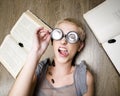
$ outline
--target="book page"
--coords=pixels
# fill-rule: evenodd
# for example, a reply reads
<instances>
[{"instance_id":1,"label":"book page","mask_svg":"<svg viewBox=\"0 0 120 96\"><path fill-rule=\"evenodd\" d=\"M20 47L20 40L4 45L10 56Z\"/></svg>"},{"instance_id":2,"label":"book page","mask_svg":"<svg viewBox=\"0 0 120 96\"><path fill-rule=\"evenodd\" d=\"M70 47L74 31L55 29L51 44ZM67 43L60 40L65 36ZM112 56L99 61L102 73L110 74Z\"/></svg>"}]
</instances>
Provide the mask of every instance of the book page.
<instances>
[{"instance_id":1,"label":"book page","mask_svg":"<svg viewBox=\"0 0 120 96\"><path fill-rule=\"evenodd\" d=\"M9 72L10 72L13 77L16 78L16 77L20 71L24 64L27 57L27 55L23 48L18 45L12 37L11 35L7 35L2 43L0 47L0 60L1 62L5 67L8 71Z\"/></svg>"},{"instance_id":2,"label":"book page","mask_svg":"<svg viewBox=\"0 0 120 96\"><path fill-rule=\"evenodd\" d=\"M96 37L100 43L104 43L105 42L111 38L116 36L120 34L120 26L119 28L120 24L120 0L106 0L106 1L94 8L83 15L86 21Z\"/></svg>"},{"instance_id":3,"label":"book page","mask_svg":"<svg viewBox=\"0 0 120 96\"><path fill-rule=\"evenodd\" d=\"M102 44L102 45L107 54L113 63L114 67L116 68L120 75L120 35L117 36L109 40L107 40L109 41Z\"/></svg>"},{"instance_id":4,"label":"book page","mask_svg":"<svg viewBox=\"0 0 120 96\"><path fill-rule=\"evenodd\" d=\"M13 27L8 36L6 36L2 44L1 43L0 52L0 60L1 62L5 67L12 75L15 79L16 77L20 71L24 64L27 56L32 47L33 40L33 36L34 32L37 32L35 31L39 29L37 28L43 27L50 31L51 32L52 30L46 23L39 19L29 11L25 11L27 12L24 12ZM46 54L50 56L50 57L54 55L52 53L52 55L50 54L51 50L51 46L49 44L49 47L45 53L42 57L43 60L44 56L46 59Z\"/></svg>"},{"instance_id":5,"label":"book page","mask_svg":"<svg viewBox=\"0 0 120 96\"><path fill-rule=\"evenodd\" d=\"M22 15L17 22L13 28L12 27L11 33L14 38L17 42L19 42L23 44L26 51L29 52L32 46L33 38L34 31L35 33L37 29L41 27L43 27L50 31L51 31L51 28L49 27L43 22L34 15L29 11L26 12L22 14Z\"/></svg>"}]
</instances>

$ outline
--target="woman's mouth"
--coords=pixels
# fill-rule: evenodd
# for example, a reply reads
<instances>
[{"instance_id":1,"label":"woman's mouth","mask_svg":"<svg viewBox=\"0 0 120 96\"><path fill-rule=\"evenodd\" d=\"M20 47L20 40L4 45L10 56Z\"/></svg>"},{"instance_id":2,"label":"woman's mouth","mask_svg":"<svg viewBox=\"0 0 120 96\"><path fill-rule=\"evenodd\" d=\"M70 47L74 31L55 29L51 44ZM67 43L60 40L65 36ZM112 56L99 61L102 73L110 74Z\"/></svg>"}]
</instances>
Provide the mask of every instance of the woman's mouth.
<instances>
[{"instance_id":1,"label":"woman's mouth","mask_svg":"<svg viewBox=\"0 0 120 96\"><path fill-rule=\"evenodd\" d=\"M69 54L68 50L66 50L68 49L64 47L60 47L59 46L58 51L62 57L67 57Z\"/></svg>"}]
</instances>

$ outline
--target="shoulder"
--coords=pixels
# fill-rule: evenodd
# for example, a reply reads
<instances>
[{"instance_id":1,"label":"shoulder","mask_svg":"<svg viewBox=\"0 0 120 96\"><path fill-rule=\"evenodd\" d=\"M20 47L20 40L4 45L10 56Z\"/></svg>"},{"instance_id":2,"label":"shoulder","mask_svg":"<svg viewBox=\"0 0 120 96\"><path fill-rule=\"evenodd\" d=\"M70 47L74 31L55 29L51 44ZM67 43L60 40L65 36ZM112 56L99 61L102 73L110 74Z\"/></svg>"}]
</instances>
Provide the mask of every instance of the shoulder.
<instances>
[{"instance_id":1,"label":"shoulder","mask_svg":"<svg viewBox=\"0 0 120 96\"><path fill-rule=\"evenodd\" d=\"M45 59L39 62L38 66L36 66L40 69L44 67L42 66L49 65L50 61L50 59L48 58Z\"/></svg>"},{"instance_id":2,"label":"shoulder","mask_svg":"<svg viewBox=\"0 0 120 96\"><path fill-rule=\"evenodd\" d=\"M92 73L88 70L88 67L85 61L81 61L79 65L76 65L77 69L81 71L84 71L86 75L86 79L87 83L92 83L94 80Z\"/></svg>"},{"instance_id":3,"label":"shoulder","mask_svg":"<svg viewBox=\"0 0 120 96\"><path fill-rule=\"evenodd\" d=\"M93 96L94 92L94 80L93 76L90 71L87 70L86 75L86 80L87 86L87 90L85 94L82 96Z\"/></svg>"},{"instance_id":4,"label":"shoulder","mask_svg":"<svg viewBox=\"0 0 120 96\"><path fill-rule=\"evenodd\" d=\"M87 69L86 76L87 85L92 85L94 82L94 78L90 71L88 70Z\"/></svg>"},{"instance_id":5,"label":"shoulder","mask_svg":"<svg viewBox=\"0 0 120 96\"><path fill-rule=\"evenodd\" d=\"M87 68L86 64L82 63L82 64L75 66L77 67L77 71L78 69L80 73L81 72L85 74L86 76L85 75L86 79L87 84L92 84L94 82L94 78L92 74Z\"/></svg>"},{"instance_id":6,"label":"shoulder","mask_svg":"<svg viewBox=\"0 0 120 96\"><path fill-rule=\"evenodd\" d=\"M42 62L41 60L39 64L43 63L44 64L45 64L50 62L50 58L45 58L47 59L43 59Z\"/></svg>"},{"instance_id":7,"label":"shoulder","mask_svg":"<svg viewBox=\"0 0 120 96\"><path fill-rule=\"evenodd\" d=\"M36 72L37 77L46 70L47 66L50 64L50 60L51 59L47 58L43 60L37 65Z\"/></svg>"},{"instance_id":8,"label":"shoulder","mask_svg":"<svg viewBox=\"0 0 120 96\"><path fill-rule=\"evenodd\" d=\"M76 72L75 76L76 74L75 78L76 77L78 81L76 82L78 82L76 86L80 87L79 88L78 90L81 90L82 95L85 96L93 96L94 84L94 79L92 74L88 69L87 64L86 66L86 62L81 62L80 64L76 66L77 68L76 67Z\"/></svg>"},{"instance_id":9,"label":"shoulder","mask_svg":"<svg viewBox=\"0 0 120 96\"><path fill-rule=\"evenodd\" d=\"M83 70L81 69L86 70L87 66L86 67L86 62L84 60L82 61L78 64L74 65L76 66L76 70Z\"/></svg>"}]
</instances>

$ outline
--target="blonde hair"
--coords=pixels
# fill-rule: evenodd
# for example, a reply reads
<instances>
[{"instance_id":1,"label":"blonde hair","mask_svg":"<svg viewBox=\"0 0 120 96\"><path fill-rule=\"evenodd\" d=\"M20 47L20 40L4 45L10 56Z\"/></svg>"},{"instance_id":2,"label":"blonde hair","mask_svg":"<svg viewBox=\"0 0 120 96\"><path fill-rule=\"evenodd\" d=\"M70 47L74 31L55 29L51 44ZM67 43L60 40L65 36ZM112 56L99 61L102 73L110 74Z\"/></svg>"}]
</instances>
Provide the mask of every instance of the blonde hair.
<instances>
[{"instance_id":1,"label":"blonde hair","mask_svg":"<svg viewBox=\"0 0 120 96\"><path fill-rule=\"evenodd\" d=\"M73 18L66 18L61 20L60 20L56 23L55 28L58 26L60 26L58 25L65 22L69 22L73 24L77 27L78 27L79 32L78 33L80 37L81 41L85 41L86 34L85 33L84 27L81 21L79 21Z\"/></svg>"}]
</instances>

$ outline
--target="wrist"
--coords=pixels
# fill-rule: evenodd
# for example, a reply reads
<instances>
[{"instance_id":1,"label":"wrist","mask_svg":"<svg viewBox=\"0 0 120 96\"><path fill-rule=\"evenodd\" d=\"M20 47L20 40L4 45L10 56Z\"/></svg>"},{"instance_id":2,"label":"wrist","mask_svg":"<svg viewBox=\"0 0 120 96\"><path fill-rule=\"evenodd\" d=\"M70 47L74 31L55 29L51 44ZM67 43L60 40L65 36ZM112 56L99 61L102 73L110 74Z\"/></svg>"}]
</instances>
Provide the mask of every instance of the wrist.
<instances>
[{"instance_id":1,"label":"wrist","mask_svg":"<svg viewBox=\"0 0 120 96\"><path fill-rule=\"evenodd\" d=\"M33 58L37 60L39 60L41 58L41 54L40 56L37 51L31 51L28 56L28 58L32 58L31 59Z\"/></svg>"}]
</instances>

